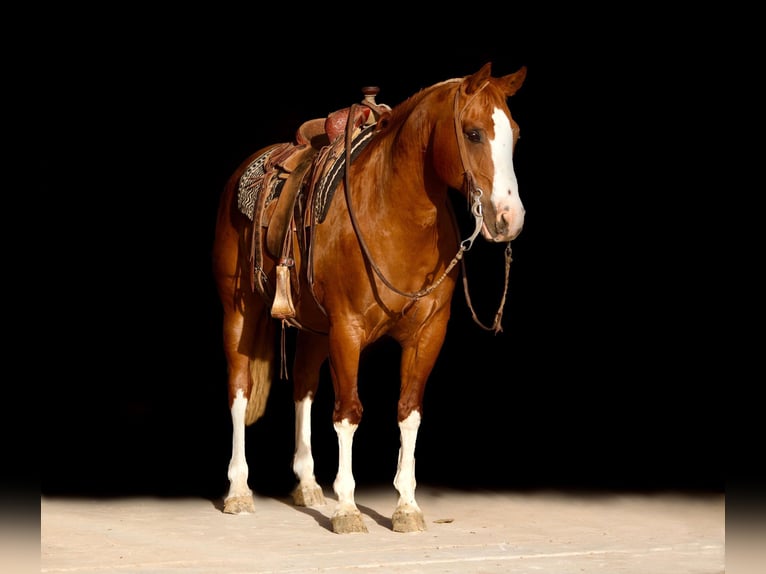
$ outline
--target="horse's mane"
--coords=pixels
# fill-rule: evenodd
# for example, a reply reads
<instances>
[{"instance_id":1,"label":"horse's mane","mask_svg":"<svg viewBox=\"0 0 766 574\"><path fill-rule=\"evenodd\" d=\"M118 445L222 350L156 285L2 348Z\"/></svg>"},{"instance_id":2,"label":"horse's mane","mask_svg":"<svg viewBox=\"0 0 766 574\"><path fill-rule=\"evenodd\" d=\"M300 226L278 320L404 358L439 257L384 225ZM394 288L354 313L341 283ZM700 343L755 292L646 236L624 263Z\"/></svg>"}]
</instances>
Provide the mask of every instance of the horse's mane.
<instances>
[{"instance_id":1,"label":"horse's mane","mask_svg":"<svg viewBox=\"0 0 766 574\"><path fill-rule=\"evenodd\" d=\"M447 85L461 82L464 78L456 78L443 81L420 90L392 108L388 123L394 130L407 118L412 114L413 110L417 108L425 99L435 92L442 89Z\"/></svg>"}]
</instances>

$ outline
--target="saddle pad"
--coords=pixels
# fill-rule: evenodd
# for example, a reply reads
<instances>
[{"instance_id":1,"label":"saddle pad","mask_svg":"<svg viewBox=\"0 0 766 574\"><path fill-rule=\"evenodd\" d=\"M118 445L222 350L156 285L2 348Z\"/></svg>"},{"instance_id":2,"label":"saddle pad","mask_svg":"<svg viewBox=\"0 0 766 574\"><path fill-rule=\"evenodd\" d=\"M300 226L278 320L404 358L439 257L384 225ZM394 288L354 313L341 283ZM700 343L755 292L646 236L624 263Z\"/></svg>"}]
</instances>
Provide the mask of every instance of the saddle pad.
<instances>
[{"instance_id":1,"label":"saddle pad","mask_svg":"<svg viewBox=\"0 0 766 574\"><path fill-rule=\"evenodd\" d=\"M317 222L321 223L325 218L336 187L345 174L345 139L340 137L332 145L332 150L326 156L325 162L321 169L321 174L316 184L313 203L314 217ZM351 154L352 162L372 139L375 134L376 123L364 128L352 139Z\"/></svg>"},{"instance_id":2,"label":"saddle pad","mask_svg":"<svg viewBox=\"0 0 766 574\"><path fill-rule=\"evenodd\" d=\"M256 158L247 168L239 180L238 197L238 209L251 220L253 220L255 205L260 194L265 173L264 166L273 152L281 146L275 145ZM271 189L266 191L270 194L266 199L266 205L279 196L284 179L278 178L272 178Z\"/></svg>"}]
</instances>

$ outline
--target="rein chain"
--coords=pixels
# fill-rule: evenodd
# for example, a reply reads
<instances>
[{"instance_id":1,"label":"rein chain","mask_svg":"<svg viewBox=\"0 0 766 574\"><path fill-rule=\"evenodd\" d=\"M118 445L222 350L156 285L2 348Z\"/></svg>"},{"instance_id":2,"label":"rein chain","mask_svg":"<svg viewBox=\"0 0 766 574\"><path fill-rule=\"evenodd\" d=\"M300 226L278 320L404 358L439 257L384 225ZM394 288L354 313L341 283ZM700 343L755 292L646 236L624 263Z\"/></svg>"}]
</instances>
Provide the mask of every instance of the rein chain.
<instances>
[{"instance_id":1,"label":"rein chain","mask_svg":"<svg viewBox=\"0 0 766 574\"><path fill-rule=\"evenodd\" d=\"M471 212L475 219L475 229L469 238L461 241L459 250L448 265L440 277L428 286L416 292L405 292L392 285L374 261L362 235L351 203L350 186L351 144L353 123L351 120L357 104L353 104L349 110L349 118L346 124L345 144L346 167L344 175L345 196L350 218L361 248L372 269L380 280L391 290L398 294L416 301L434 291L450 273L457 263L461 262L465 298L473 319L483 329L497 333L502 331L501 323L509 282L509 272L512 259L511 245L509 241L505 251L505 278L502 298L492 326L488 327L478 318L472 304L469 293L466 266L463 254L472 247L473 242L480 232L483 222L483 212L480 200L483 193L481 189L476 187L472 172L466 168L467 160L464 141L461 136L460 118L475 96L487 85L485 81L458 113L458 104L460 92L458 87L455 96L455 112L454 117L457 141L464 175L464 187L468 198L473 197ZM448 206L456 236L460 235L459 228L454 210L448 200Z\"/></svg>"}]
</instances>

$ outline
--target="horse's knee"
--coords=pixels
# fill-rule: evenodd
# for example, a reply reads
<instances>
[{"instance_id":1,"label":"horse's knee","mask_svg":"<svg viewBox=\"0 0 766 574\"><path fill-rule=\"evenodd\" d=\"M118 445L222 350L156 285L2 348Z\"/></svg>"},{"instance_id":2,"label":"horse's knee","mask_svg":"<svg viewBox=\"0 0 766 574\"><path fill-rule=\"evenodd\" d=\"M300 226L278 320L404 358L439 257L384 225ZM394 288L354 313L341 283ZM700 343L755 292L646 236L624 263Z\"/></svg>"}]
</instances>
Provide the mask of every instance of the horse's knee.
<instances>
[{"instance_id":1,"label":"horse's knee","mask_svg":"<svg viewBox=\"0 0 766 574\"><path fill-rule=\"evenodd\" d=\"M333 415L333 423L336 425L342 424L345 420L349 425L358 426L361 421L363 412L363 408L360 402L357 400L345 403L336 400Z\"/></svg>"}]
</instances>

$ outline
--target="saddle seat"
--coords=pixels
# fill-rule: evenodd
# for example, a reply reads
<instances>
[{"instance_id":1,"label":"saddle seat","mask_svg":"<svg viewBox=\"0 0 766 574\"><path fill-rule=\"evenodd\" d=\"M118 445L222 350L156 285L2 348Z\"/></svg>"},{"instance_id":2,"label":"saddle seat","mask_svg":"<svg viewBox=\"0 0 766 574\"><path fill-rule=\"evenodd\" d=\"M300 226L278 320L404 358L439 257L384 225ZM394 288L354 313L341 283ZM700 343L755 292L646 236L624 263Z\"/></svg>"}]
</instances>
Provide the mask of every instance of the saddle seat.
<instances>
[{"instance_id":1,"label":"saddle seat","mask_svg":"<svg viewBox=\"0 0 766 574\"><path fill-rule=\"evenodd\" d=\"M316 118L305 122L297 129L295 138L297 146L309 146L319 150L330 143L330 138L325 127L326 122L326 118Z\"/></svg>"}]
</instances>

